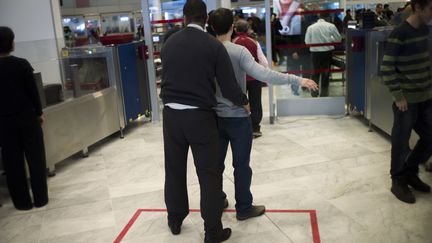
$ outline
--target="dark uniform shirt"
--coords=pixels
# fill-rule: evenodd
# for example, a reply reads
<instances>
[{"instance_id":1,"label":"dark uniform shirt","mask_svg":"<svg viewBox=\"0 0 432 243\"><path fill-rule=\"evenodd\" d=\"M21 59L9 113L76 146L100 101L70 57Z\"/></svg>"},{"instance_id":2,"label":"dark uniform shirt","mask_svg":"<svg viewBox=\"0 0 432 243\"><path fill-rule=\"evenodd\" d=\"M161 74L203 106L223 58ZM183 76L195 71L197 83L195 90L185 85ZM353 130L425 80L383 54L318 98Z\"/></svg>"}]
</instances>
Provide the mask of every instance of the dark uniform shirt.
<instances>
[{"instance_id":1,"label":"dark uniform shirt","mask_svg":"<svg viewBox=\"0 0 432 243\"><path fill-rule=\"evenodd\" d=\"M42 108L35 80L33 76L33 68L27 60L12 56L0 57L0 117L13 116L25 114L33 114L37 116L42 116Z\"/></svg>"}]
</instances>

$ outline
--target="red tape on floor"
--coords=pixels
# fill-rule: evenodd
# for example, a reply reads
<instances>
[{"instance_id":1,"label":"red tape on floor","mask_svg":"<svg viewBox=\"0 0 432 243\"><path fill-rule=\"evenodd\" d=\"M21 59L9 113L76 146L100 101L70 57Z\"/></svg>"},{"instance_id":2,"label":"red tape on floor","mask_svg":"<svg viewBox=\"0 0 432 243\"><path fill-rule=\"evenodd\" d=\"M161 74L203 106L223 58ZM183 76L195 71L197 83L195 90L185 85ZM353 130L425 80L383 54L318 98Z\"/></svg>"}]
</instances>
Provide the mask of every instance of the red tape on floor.
<instances>
[{"instance_id":1,"label":"red tape on floor","mask_svg":"<svg viewBox=\"0 0 432 243\"><path fill-rule=\"evenodd\" d=\"M266 210L266 213L308 213L310 217L310 218L312 233L313 242L316 243L321 243L320 238L317 215L316 210ZM114 242L115 243L120 243L130 229L138 218L142 212L167 212L167 210L165 209L138 209L117 237ZM191 214L192 213L198 213L201 211L198 209L190 209ZM226 212L231 213L235 213L236 211L232 209L227 209L223 211Z\"/></svg>"}]
</instances>

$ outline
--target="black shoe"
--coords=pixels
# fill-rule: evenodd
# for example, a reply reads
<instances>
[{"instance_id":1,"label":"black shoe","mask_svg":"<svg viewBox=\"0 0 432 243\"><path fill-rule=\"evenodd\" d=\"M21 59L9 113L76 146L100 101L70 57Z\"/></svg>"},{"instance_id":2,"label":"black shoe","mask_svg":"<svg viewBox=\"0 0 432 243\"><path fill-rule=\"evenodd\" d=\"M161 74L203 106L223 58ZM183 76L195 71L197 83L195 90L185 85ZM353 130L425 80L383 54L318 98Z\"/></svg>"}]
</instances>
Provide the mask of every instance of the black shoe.
<instances>
[{"instance_id":1,"label":"black shoe","mask_svg":"<svg viewBox=\"0 0 432 243\"><path fill-rule=\"evenodd\" d=\"M319 91L311 91L311 96L314 97L314 98L319 96Z\"/></svg>"},{"instance_id":2,"label":"black shoe","mask_svg":"<svg viewBox=\"0 0 432 243\"><path fill-rule=\"evenodd\" d=\"M204 241L206 243L217 243L225 241L230 238L232 232L230 228L224 228L218 235L214 237L209 237L211 236L206 235Z\"/></svg>"},{"instance_id":3,"label":"black shoe","mask_svg":"<svg viewBox=\"0 0 432 243\"><path fill-rule=\"evenodd\" d=\"M406 203L411 203L409 204L415 203L415 197L408 187L408 185L405 181L401 180L393 180L392 183L391 192L400 200Z\"/></svg>"},{"instance_id":4,"label":"black shoe","mask_svg":"<svg viewBox=\"0 0 432 243\"><path fill-rule=\"evenodd\" d=\"M33 205L22 205L24 206L18 205L14 205L17 210L23 211L27 211L32 209L33 207Z\"/></svg>"},{"instance_id":5,"label":"black shoe","mask_svg":"<svg viewBox=\"0 0 432 243\"><path fill-rule=\"evenodd\" d=\"M45 200L44 200L40 202L36 202L35 200L34 205L37 209L38 208L43 207L48 204L48 199L47 199Z\"/></svg>"},{"instance_id":6,"label":"black shoe","mask_svg":"<svg viewBox=\"0 0 432 243\"><path fill-rule=\"evenodd\" d=\"M224 200L224 204L223 208L225 209L228 208L229 204L228 200L225 198Z\"/></svg>"},{"instance_id":7,"label":"black shoe","mask_svg":"<svg viewBox=\"0 0 432 243\"><path fill-rule=\"evenodd\" d=\"M175 221L170 221L169 220L168 225L173 235L177 235L181 233L181 227L182 223L174 222Z\"/></svg>"},{"instance_id":8,"label":"black shoe","mask_svg":"<svg viewBox=\"0 0 432 243\"><path fill-rule=\"evenodd\" d=\"M428 162L430 163L426 163L425 168L426 171L431 172L432 172L432 162Z\"/></svg>"},{"instance_id":9,"label":"black shoe","mask_svg":"<svg viewBox=\"0 0 432 243\"><path fill-rule=\"evenodd\" d=\"M243 215L236 214L237 221L238 220L246 220L253 217L257 217L263 215L265 212L265 206L254 206L254 204L251 208L250 212L244 215Z\"/></svg>"},{"instance_id":10,"label":"black shoe","mask_svg":"<svg viewBox=\"0 0 432 243\"><path fill-rule=\"evenodd\" d=\"M36 208L40 208L45 206L49 203L47 202L43 202L45 203L34 203L34 205Z\"/></svg>"},{"instance_id":11,"label":"black shoe","mask_svg":"<svg viewBox=\"0 0 432 243\"><path fill-rule=\"evenodd\" d=\"M419 175L409 175L411 176L407 176L406 180L407 184L414 188L416 190L422 192L431 192L431 187L427 184L422 181L421 180L418 176Z\"/></svg>"},{"instance_id":12,"label":"black shoe","mask_svg":"<svg viewBox=\"0 0 432 243\"><path fill-rule=\"evenodd\" d=\"M254 132L253 133L253 138L257 138L262 136L262 132L258 131Z\"/></svg>"}]
</instances>

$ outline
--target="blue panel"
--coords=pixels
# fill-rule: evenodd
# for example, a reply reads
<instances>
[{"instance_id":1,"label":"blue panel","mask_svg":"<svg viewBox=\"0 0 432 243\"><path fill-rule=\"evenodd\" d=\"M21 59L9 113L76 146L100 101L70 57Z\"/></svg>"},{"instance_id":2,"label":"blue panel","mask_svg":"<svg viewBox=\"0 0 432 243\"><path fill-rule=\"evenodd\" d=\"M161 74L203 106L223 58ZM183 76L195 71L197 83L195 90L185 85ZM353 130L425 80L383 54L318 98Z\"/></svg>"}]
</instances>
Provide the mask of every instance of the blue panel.
<instances>
[{"instance_id":1,"label":"blue panel","mask_svg":"<svg viewBox=\"0 0 432 243\"><path fill-rule=\"evenodd\" d=\"M350 32L352 42L349 44L347 48L352 48L351 50L347 50L350 54L349 66L347 66L348 70L348 79L349 83L348 88L348 104L349 104L357 109L357 111L364 112L365 110L365 97L366 93L365 86L365 74L366 40L366 30L349 30ZM352 44L354 45L352 47L348 47Z\"/></svg>"},{"instance_id":2,"label":"blue panel","mask_svg":"<svg viewBox=\"0 0 432 243\"><path fill-rule=\"evenodd\" d=\"M121 72L121 78L123 89L124 102L127 121L134 120L138 118L139 114L144 114L144 108L140 100L140 89L136 62L137 56L136 47L132 42L127 44L123 44L118 46L119 60Z\"/></svg>"},{"instance_id":3,"label":"blue panel","mask_svg":"<svg viewBox=\"0 0 432 243\"><path fill-rule=\"evenodd\" d=\"M355 106L357 109L357 111L364 112L365 110L365 92L366 94L365 87L365 52L361 52L363 53L355 53L353 54L354 60L355 73L354 82L354 88L355 92L353 92L352 97L351 104Z\"/></svg>"}]
</instances>

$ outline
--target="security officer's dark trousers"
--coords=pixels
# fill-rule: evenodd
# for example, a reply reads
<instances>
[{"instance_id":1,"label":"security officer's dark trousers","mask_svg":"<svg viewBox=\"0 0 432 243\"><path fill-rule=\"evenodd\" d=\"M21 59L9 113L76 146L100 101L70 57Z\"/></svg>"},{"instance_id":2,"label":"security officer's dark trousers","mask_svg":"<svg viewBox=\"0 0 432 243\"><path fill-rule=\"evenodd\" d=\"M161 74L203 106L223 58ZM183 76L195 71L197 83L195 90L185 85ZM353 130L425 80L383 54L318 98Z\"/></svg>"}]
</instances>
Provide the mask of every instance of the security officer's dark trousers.
<instances>
[{"instance_id":1,"label":"security officer's dark trousers","mask_svg":"<svg viewBox=\"0 0 432 243\"><path fill-rule=\"evenodd\" d=\"M187 189L187 158L189 146L193 155L196 171L199 180L201 201L200 203L201 211L201 215L204 220L204 227L207 235L211 237L222 231L222 224L221 219L223 207L222 188L222 174L220 171L218 161L218 135L216 113L212 110L193 109L183 110L175 110L165 106L163 113L163 126L164 142L165 164L165 200L168 212L168 220L173 221L182 222L189 212L188 196Z\"/></svg>"},{"instance_id":2,"label":"security officer's dark trousers","mask_svg":"<svg viewBox=\"0 0 432 243\"><path fill-rule=\"evenodd\" d=\"M21 114L13 116L0 117L0 146L2 149L2 158L7 179L7 183L11 198L15 207L22 210L29 209L34 206L41 207L47 204L48 200L48 195L46 173L46 162L42 128L36 116L32 114ZM30 185L32 190L34 205L32 202L29 189L25 166L25 160L27 162L30 179Z\"/></svg>"}]
</instances>

